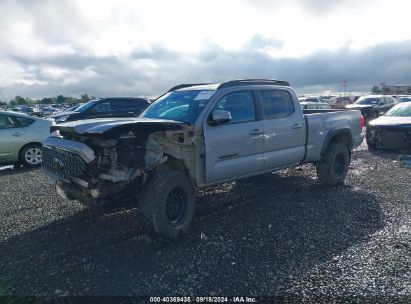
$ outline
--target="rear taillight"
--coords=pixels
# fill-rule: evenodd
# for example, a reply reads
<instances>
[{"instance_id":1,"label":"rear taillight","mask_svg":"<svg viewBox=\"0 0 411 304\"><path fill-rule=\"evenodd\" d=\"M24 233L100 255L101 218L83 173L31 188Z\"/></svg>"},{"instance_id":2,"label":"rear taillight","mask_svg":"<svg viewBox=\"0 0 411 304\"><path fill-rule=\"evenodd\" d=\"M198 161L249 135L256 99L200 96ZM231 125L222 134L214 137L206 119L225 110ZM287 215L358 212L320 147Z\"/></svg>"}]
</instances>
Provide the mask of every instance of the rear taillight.
<instances>
[{"instance_id":1,"label":"rear taillight","mask_svg":"<svg viewBox=\"0 0 411 304\"><path fill-rule=\"evenodd\" d=\"M360 120L361 132L365 124L365 120L363 116L364 115L360 115Z\"/></svg>"}]
</instances>

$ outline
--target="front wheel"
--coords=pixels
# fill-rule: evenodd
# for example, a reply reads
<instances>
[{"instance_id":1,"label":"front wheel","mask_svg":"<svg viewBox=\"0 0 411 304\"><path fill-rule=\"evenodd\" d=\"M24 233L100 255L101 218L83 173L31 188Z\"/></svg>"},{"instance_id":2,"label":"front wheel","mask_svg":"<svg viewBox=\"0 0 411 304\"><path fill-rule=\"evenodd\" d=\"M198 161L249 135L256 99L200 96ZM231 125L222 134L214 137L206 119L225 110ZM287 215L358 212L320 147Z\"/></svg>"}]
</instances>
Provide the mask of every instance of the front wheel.
<instances>
[{"instance_id":1,"label":"front wheel","mask_svg":"<svg viewBox=\"0 0 411 304\"><path fill-rule=\"evenodd\" d=\"M184 173L177 171L160 171L155 174L143 188L139 201L139 208L148 229L163 237L173 240L177 240L188 230L193 218L195 206L194 197L192 193L192 186L190 181Z\"/></svg>"},{"instance_id":2,"label":"front wheel","mask_svg":"<svg viewBox=\"0 0 411 304\"><path fill-rule=\"evenodd\" d=\"M40 166L42 159L42 148L40 144L31 144L27 145L21 150L20 155L20 163L24 166L30 168L36 167Z\"/></svg>"},{"instance_id":3,"label":"front wheel","mask_svg":"<svg viewBox=\"0 0 411 304\"><path fill-rule=\"evenodd\" d=\"M348 149L346 145L337 142L330 144L325 155L323 157L316 165L317 175L321 183L329 186L333 186L339 184L343 182L348 172L348 168L350 163L350 154Z\"/></svg>"}]
</instances>

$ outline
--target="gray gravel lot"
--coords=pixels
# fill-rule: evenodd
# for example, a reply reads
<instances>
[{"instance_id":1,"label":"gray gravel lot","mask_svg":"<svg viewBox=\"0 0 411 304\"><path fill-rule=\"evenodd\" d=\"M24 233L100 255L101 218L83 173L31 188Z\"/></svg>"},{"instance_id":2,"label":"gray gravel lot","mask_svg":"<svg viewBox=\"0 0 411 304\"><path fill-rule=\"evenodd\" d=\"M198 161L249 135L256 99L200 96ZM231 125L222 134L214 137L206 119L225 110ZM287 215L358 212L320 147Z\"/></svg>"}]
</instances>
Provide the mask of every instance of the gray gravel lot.
<instances>
[{"instance_id":1,"label":"gray gravel lot","mask_svg":"<svg viewBox=\"0 0 411 304\"><path fill-rule=\"evenodd\" d=\"M121 207L108 214L91 212L76 202L66 202L55 195L52 180L42 174L41 170L8 169L0 171L0 295L191 295L271 295L316 301L331 297L338 299L378 299L383 302L408 301L411 297L411 170L400 167L397 160L398 154L381 151L370 153L364 145L353 153L351 169L345 184L334 188L323 187L316 179L314 166L309 165L223 185L198 193L196 215L190 234L178 243L160 242L143 234L133 202L130 207Z\"/></svg>"}]
</instances>

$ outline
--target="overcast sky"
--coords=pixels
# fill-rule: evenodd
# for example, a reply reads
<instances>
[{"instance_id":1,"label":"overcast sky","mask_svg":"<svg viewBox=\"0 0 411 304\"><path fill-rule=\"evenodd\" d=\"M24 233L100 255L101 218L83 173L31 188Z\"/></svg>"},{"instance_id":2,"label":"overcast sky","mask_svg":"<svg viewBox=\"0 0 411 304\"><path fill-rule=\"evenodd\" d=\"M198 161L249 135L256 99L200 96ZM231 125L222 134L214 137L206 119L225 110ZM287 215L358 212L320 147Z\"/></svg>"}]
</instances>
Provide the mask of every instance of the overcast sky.
<instances>
[{"instance_id":1,"label":"overcast sky","mask_svg":"<svg viewBox=\"0 0 411 304\"><path fill-rule=\"evenodd\" d=\"M0 0L0 100L8 100L16 95L38 98L61 95L76 96L85 93L97 96L157 96L173 85L190 82L219 82L230 79L247 78L271 78L287 80L301 93L329 90L341 90L341 81L347 80L347 91L368 91L373 84L411 84L411 2L407 0L380 1L376 0L253 0L162 0L126 1L48 0Z\"/></svg>"}]
</instances>

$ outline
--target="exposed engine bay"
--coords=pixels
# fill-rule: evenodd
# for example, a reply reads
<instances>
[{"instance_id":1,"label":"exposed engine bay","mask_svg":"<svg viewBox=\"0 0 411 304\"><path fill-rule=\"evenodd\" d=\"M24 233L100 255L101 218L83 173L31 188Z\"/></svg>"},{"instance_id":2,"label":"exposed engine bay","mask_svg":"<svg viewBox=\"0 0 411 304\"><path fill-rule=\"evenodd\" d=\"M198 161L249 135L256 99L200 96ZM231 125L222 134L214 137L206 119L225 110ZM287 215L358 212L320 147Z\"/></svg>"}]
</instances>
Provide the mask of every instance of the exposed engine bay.
<instances>
[{"instance_id":1,"label":"exposed engine bay","mask_svg":"<svg viewBox=\"0 0 411 304\"><path fill-rule=\"evenodd\" d=\"M139 186L145 183L150 172L161 167L174 166L179 166L181 170L187 170L190 176L196 166L195 136L192 125L168 122L139 122L117 125L102 131L94 125L90 128L80 133L74 126L57 125L52 128L55 136L47 139L43 144L43 170L57 180L57 191L60 195L69 199L77 199L88 204L101 205L105 204L108 199L137 190Z\"/></svg>"}]
</instances>

